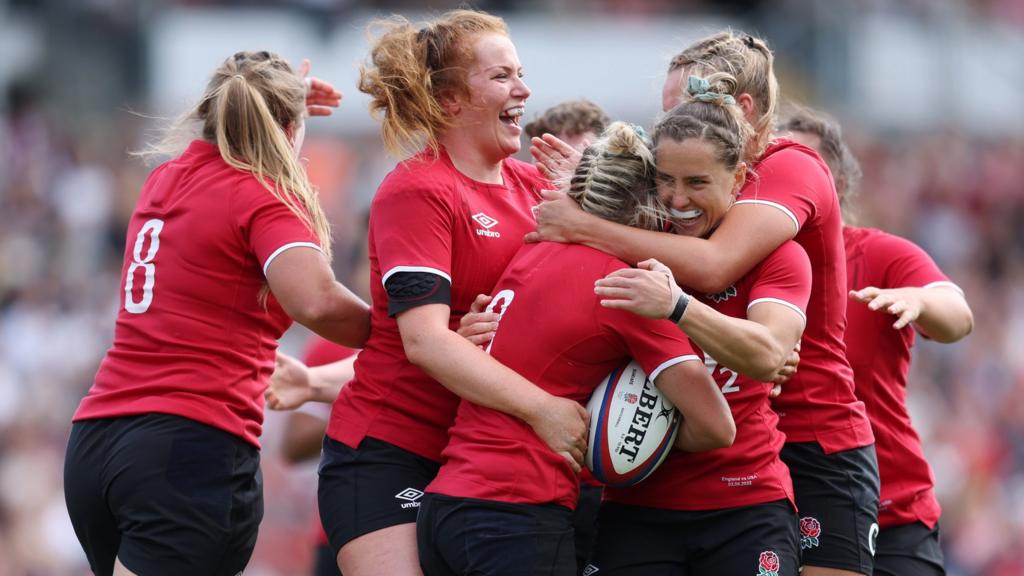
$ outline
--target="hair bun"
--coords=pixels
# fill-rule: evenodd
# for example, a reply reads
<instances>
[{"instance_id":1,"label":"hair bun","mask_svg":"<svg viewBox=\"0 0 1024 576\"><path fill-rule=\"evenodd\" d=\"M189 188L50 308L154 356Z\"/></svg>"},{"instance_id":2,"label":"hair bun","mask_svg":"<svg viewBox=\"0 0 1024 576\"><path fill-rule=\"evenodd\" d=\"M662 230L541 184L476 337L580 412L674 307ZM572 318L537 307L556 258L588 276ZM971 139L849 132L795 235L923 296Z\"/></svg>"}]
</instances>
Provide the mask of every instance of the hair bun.
<instances>
[{"instance_id":1,"label":"hair bun","mask_svg":"<svg viewBox=\"0 0 1024 576\"><path fill-rule=\"evenodd\" d=\"M732 95L726 92L717 92L712 90L712 86L711 79L692 75L688 76L687 91L693 100L720 105L736 105L736 100ZM714 74L711 78L722 81L726 80L719 74ZM713 78L718 75L720 78ZM736 84L733 80L733 86Z\"/></svg>"}]
</instances>

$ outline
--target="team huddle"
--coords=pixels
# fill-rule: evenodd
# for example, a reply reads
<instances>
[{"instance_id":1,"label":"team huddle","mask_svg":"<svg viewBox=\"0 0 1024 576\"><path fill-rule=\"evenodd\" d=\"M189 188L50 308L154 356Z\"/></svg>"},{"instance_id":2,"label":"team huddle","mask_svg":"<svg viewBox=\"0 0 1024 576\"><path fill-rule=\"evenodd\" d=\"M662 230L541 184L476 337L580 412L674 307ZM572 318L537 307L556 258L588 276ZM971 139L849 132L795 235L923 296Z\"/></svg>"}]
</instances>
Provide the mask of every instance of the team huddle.
<instances>
[{"instance_id":1,"label":"team huddle","mask_svg":"<svg viewBox=\"0 0 1024 576\"><path fill-rule=\"evenodd\" d=\"M398 16L373 23L371 52L358 80L382 126L383 143L400 161L373 196L367 241L373 304L367 304L333 278L329 226L299 158L307 117L329 114L342 97L331 85L267 52L238 52L217 68L200 102L153 150L166 152L182 133L193 141L149 175L129 224L115 340L74 418L65 465L65 494L74 529L95 574L240 574L250 558L264 511L259 457L264 405L287 410L309 399L333 403L319 462L318 511L338 573L362 575L732 575L741 576L942 575L935 482L907 412L906 389L914 333L945 343L969 334L974 322L963 294L916 244L877 230L853 226L850 214L860 172L834 121L806 109L782 115L772 52L760 38L727 30L701 39L672 58L662 91L663 113L649 129L611 120L589 100L563 103L522 127L530 91L504 21L481 11L452 10L419 28ZM668 455L641 482L599 483L609 476L588 458L588 401L604 378L632 361L680 415ZM277 340L294 320L332 342L360 350L354 360L274 375ZM516 160L525 127L534 164Z\"/></svg>"}]
</instances>

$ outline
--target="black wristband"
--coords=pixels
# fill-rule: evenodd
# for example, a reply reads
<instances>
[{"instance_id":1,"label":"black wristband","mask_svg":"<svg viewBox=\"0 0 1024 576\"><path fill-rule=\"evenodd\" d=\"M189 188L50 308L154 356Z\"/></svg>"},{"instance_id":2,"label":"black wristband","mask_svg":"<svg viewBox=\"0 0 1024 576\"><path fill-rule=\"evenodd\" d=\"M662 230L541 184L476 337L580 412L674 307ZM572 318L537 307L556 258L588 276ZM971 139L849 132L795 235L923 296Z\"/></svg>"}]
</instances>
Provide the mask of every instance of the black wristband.
<instances>
[{"instance_id":1,"label":"black wristband","mask_svg":"<svg viewBox=\"0 0 1024 576\"><path fill-rule=\"evenodd\" d=\"M668 317L669 320L676 324L680 322L690 300L690 296L683 292L682 292L679 297L672 312Z\"/></svg>"}]
</instances>

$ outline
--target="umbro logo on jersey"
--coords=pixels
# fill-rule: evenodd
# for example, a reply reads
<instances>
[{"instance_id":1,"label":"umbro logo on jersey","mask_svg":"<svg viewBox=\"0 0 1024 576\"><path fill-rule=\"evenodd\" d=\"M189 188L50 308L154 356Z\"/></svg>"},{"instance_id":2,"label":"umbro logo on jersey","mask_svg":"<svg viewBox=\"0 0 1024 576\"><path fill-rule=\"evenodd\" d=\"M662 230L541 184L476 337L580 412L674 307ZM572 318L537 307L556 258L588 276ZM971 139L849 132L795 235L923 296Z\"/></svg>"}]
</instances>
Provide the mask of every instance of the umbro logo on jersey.
<instances>
[{"instance_id":1,"label":"umbro logo on jersey","mask_svg":"<svg viewBox=\"0 0 1024 576\"><path fill-rule=\"evenodd\" d=\"M413 488L407 488L395 495L395 499L406 500L409 502L402 503L401 506L403 509L410 508L416 508L420 507L420 502L417 501L425 494L421 491Z\"/></svg>"},{"instance_id":2,"label":"umbro logo on jersey","mask_svg":"<svg viewBox=\"0 0 1024 576\"><path fill-rule=\"evenodd\" d=\"M477 228L475 233L479 236L483 236L495 238L500 238L500 232L489 230L499 223L497 220L481 212L478 213L471 216L473 220L484 228Z\"/></svg>"},{"instance_id":3,"label":"umbro logo on jersey","mask_svg":"<svg viewBox=\"0 0 1024 576\"><path fill-rule=\"evenodd\" d=\"M592 564L588 564L584 569L581 576L590 576L600 571L598 568Z\"/></svg>"},{"instance_id":4,"label":"umbro logo on jersey","mask_svg":"<svg viewBox=\"0 0 1024 576\"><path fill-rule=\"evenodd\" d=\"M498 224L497 220L488 216L482 212L473 215L472 218L478 223L485 228L489 229L493 227Z\"/></svg>"},{"instance_id":5,"label":"umbro logo on jersey","mask_svg":"<svg viewBox=\"0 0 1024 576\"><path fill-rule=\"evenodd\" d=\"M731 286L724 290L716 294L709 294L707 297L717 303L720 303L725 301L732 297L736 297L737 293L735 286Z\"/></svg>"}]
</instances>

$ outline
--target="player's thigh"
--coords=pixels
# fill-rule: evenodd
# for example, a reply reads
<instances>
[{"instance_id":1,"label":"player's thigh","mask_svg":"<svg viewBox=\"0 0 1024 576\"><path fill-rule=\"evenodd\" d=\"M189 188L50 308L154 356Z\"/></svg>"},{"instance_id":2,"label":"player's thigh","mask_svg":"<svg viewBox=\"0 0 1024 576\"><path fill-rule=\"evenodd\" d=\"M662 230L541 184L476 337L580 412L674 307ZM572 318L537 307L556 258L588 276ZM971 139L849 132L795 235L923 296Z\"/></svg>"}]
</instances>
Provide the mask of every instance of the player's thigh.
<instances>
[{"instance_id":1,"label":"player's thigh","mask_svg":"<svg viewBox=\"0 0 1024 576\"><path fill-rule=\"evenodd\" d=\"M874 572L874 576L942 576L946 574L943 555L939 540L939 529L938 525L931 529L919 522L883 529L878 535Z\"/></svg>"},{"instance_id":2,"label":"player's thigh","mask_svg":"<svg viewBox=\"0 0 1024 576\"><path fill-rule=\"evenodd\" d=\"M88 420L75 423L72 427L64 460L64 484L65 500L72 525L94 574L110 574L113 570L121 538L117 522L106 503L105 492L106 461L109 457L112 435L106 432L115 424L115 420Z\"/></svg>"},{"instance_id":3,"label":"player's thigh","mask_svg":"<svg viewBox=\"0 0 1024 576\"><path fill-rule=\"evenodd\" d=\"M445 576L459 574L471 574L475 576L573 576L577 573L574 549L571 511L563 506L522 504L452 497L428 493L418 521L418 537L424 572L427 576Z\"/></svg>"},{"instance_id":4,"label":"player's thigh","mask_svg":"<svg viewBox=\"0 0 1024 576\"><path fill-rule=\"evenodd\" d=\"M764 576L797 576L800 572L799 540L797 533L797 514L789 500L780 500L774 502L706 513L706 519L700 523L700 533L693 534L693 540L698 543L699 550L695 551L689 564L691 573L696 575L713 574L724 576L747 576L753 574Z\"/></svg>"},{"instance_id":5,"label":"player's thigh","mask_svg":"<svg viewBox=\"0 0 1024 576\"><path fill-rule=\"evenodd\" d=\"M826 455L817 443L790 443L783 448L782 457L790 469L800 516L800 542L805 576L815 576L815 571L808 572L805 568L816 567L844 571L856 574L871 574L873 570L873 558L878 530L877 519L879 486L874 446L853 449Z\"/></svg>"},{"instance_id":6,"label":"player's thigh","mask_svg":"<svg viewBox=\"0 0 1024 576\"><path fill-rule=\"evenodd\" d=\"M375 542L382 530L404 525L402 530L385 532L394 538L390 544L397 554L415 553L416 545L414 528L424 489L435 478L438 468L437 463L382 441L367 437L355 448L325 437L319 470L318 505L322 523L335 555L350 543L365 536L377 534L362 542ZM361 550L373 551L374 547L354 546L346 555L352 563L356 561Z\"/></svg>"},{"instance_id":7,"label":"player's thigh","mask_svg":"<svg viewBox=\"0 0 1024 576\"><path fill-rule=\"evenodd\" d=\"M597 518L597 527L589 557L583 574L633 576L691 576L685 565L690 552L683 534L690 523L689 513L604 502L600 507Z\"/></svg>"},{"instance_id":8,"label":"player's thigh","mask_svg":"<svg viewBox=\"0 0 1024 576\"><path fill-rule=\"evenodd\" d=\"M346 576L418 576L422 574L418 553L415 545L416 539L416 526L411 522L387 527L364 534L350 541L343 546L337 556L339 570Z\"/></svg>"}]
</instances>

